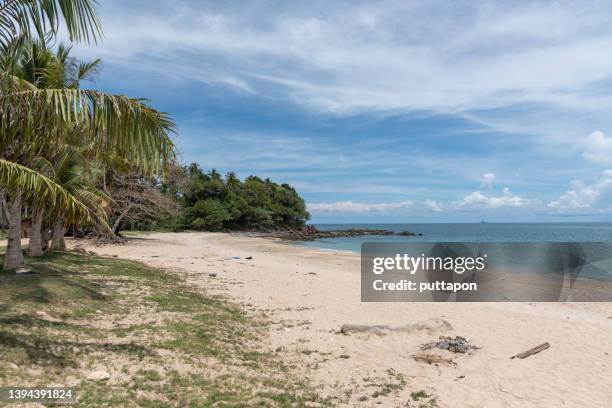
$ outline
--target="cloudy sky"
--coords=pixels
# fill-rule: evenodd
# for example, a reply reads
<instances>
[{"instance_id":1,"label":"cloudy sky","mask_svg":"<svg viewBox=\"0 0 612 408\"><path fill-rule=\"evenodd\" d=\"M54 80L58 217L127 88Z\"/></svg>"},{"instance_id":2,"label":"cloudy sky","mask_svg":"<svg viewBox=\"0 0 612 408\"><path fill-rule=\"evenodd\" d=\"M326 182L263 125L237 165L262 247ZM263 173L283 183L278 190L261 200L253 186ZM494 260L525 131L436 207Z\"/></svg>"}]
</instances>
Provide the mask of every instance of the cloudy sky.
<instances>
[{"instance_id":1,"label":"cloudy sky","mask_svg":"<svg viewBox=\"0 0 612 408\"><path fill-rule=\"evenodd\" d=\"M178 124L182 160L225 172L233 169L242 177L252 174L291 184L305 197L315 222L554 221L612 221L612 3L608 1L519 2L427 1L317 1L307 2L269 1L190 1L103 0L100 8L106 37L97 47L78 46L76 54L85 59L101 56L105 65L94 86L113 92L150 98L155 107L173 114Z\"/></svg>"}]
</instances>

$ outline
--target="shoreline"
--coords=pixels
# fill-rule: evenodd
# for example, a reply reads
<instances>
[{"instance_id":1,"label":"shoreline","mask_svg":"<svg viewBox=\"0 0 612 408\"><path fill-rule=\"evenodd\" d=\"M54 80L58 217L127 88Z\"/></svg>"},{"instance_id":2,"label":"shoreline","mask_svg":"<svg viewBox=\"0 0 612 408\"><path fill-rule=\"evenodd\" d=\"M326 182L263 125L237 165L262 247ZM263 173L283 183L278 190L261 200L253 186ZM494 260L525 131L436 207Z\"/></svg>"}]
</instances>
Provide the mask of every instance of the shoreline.
<instances>
[{"instance_id":1,"label":"shoreline","mask_svg":"<svg viewBox=\"0 0 612 408\"><path fill-rule=\"evenodd\" d=\"M411 400L411 393L422 391L435 396L441 407L540 407L577 406L604 407L612 397L612 388L603 382L612 364L612 303L360 303L360 263L358 254L332 252L290 245L275 240L218 233L154 233L121 245L89 246L87 242L79 241L78 245L102 255L123 257L186 274L189 283L208 293L225 297L249 310L267 315L274 323L269 330L265 348L279 353L285 361L314 382L321 391L330 395L346 395L346 404L352 406L372 406L379 402L393 407ZM467 337L480 348L471 354L455 354L443 350L435 352L450 363L425 363L414 360L423 345L442 335ZM398 373L403 379L401 387L392 393L374 396L372 385L393 381L388 373ZM383 334L369 333L341 334L342 325L384 326L390 329ZM552 345L550 349L527 359L510 361L509 357L546 341ZM429 324L444 321L443 326ZM421 327L417 330L409 330L405 327Z\"/></svg>"}]
</instances>

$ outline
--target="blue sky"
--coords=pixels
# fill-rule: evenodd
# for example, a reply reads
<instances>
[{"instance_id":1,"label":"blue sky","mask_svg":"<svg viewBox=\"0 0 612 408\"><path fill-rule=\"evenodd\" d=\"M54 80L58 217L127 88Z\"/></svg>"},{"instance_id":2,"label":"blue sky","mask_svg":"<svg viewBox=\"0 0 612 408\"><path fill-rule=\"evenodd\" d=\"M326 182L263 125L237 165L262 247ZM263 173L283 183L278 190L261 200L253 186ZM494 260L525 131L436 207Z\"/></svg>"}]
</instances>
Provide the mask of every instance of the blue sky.
<instances>
[{"instance_id":1,"label":"blue sky","mask_svg":"<svg viewBox=\"0 0 612 408\"><path fill-rule=\"evenodd\" d=\"M103 1L100 8L106 37L97 47L78 46L75 54L85 59L99 57L105 62L95 86L112 92L150 98L154 107L171 113L179 125L178 143L183 162L198 162L205 168L236 172L242 177L253 174L293 185L307 201L314 222L364 222L593 221L612 221L612 3L604 1L529 2L403 1L357 2L328 1L298 2L274 1Z\"/></svg>"}]
</instances>

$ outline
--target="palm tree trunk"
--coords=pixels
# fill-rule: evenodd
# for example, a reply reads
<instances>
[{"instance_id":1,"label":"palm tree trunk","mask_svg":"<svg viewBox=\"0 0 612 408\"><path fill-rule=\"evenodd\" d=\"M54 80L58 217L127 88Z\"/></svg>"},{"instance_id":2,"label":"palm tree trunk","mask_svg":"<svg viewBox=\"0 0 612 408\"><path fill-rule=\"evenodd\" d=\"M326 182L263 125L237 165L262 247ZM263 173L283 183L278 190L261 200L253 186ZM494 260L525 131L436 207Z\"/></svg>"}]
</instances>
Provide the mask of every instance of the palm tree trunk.
<instances>
[{"instance_id":1,"label":"palm tree trunk","mask_svg":"<svg viewBox=\"0 0 612 408\"><path fill-rule=\"evenodd\" d=\"M23 264L23 257L21 245L21 193L15 193L8 202L9 212L9 224L7 249L4 258L3 269L6 271L14 270L20 268Z\"/></svg>"},{"instance_id":2,"label":"palm tree trunk","mask_svg":"<svg viewBox=\"0 0 612 408\"><path fill-rule=\"evenodd\" d=\"M43 226L41 230L41 245L43 252L46 252L49 248L50 235L49 231L49 227L46 222L43 222Z\"/></svg>"},{"instance_id":3,"label":"palm tree trunk","mask_svg":"<svg viewBox=\"0 0 612 408\"><path fill-rule=\"evenodd\" d=\"M30 236L28 250L28 255L34 257L43 255L42 238L43 208L35 205L32 210L32 220Z\"/></svg>"},{"instance_id":4,"label":"palm tree trunk","mask_svg":"<svg viewBox=\"0 0 612 408\"><path fill-rule=\"evenodd\" d=\"M65 238L64 240L65 230L64 221L63 217L58 217L53 226L52 240L51 249L54 250L66 250Z\"/></svg>"},{"instance_id":5,"label":"palm tree trunk","mask_svg":"<svg viewBox=\"0 0 612 408\"><path fill-rule=\"evenodd\" d=\"M6 191L4 190L0 190L0 206L1 210L0 215L0 226L3 228L8 225L9 214L8 207L6 199Z\"/></svg>"}]
</instances>

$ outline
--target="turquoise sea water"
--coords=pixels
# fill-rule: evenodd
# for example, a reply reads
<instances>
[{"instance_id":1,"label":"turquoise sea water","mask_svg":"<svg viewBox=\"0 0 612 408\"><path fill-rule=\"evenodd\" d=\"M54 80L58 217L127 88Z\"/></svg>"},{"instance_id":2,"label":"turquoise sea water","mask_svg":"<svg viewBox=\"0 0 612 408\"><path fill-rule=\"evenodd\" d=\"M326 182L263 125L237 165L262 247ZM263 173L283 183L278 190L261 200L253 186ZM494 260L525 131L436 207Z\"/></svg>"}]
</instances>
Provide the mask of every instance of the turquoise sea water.
<instances>
[{"instance_id":1,"label":"turquoise sea water","mask_svg":"<svg viewBox=\"0 0 612 408\"><path fill-rule=\"evenodd\" d=\"M417 233L424 234L421 236L364 236L296 242L297 245L324 249L355 252L360 252L361 242L612 242L612 223L465 223L425 223L421 224L315 224L319 230L328 230L358 228L383 229L398 231L408 230Z\"/></svg>"}]
</instances>

